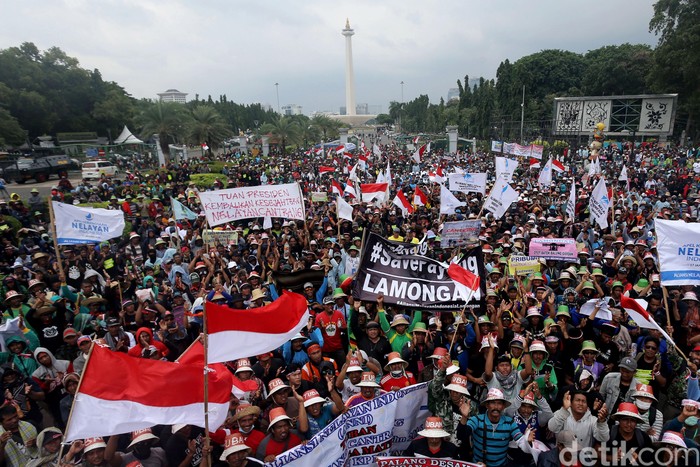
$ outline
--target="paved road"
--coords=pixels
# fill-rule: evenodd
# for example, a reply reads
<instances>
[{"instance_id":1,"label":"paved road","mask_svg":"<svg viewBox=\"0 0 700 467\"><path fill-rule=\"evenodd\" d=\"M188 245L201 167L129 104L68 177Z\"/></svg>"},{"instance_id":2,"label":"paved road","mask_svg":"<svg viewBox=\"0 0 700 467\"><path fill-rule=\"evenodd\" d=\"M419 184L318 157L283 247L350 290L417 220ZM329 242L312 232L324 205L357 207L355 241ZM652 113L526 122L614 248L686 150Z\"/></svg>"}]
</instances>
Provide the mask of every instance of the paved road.
<instances>
[{"instance_id":1,"label":"paved road","mask_svg":"<svg viewBox=\"0 0 700 467\"><path fill-rule=\"evenodd\" d=\"M24 201L29 198L31 190L35 188L39 190L40 195L44 197L49 195L51 191L51 187L57 185L59 180L57 176L53 175L48 181L40 183L33 182L28 182L24 184L10 183L6 185L7 193L18 193ZM68 173L68 177L72 184L75 186L81 182L81 171L73 171Z\"/></svg>"}]
</instances>

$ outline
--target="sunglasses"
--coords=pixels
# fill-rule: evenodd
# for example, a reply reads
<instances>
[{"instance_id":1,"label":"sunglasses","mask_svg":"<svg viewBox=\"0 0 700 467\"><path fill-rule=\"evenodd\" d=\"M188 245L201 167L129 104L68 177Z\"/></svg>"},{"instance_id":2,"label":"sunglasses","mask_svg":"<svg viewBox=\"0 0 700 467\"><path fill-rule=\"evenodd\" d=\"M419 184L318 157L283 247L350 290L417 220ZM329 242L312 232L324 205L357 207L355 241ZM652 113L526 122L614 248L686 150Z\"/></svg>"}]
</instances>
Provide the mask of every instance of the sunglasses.
<instances>
[{"instance_id":1,"label":"sunglasses","mask_svg":"<svg viewBox=\"0 0 700 467\"><path fill-rule=\"evenodd\" d=\"M645 346L645 349L650 350L657 350L657 347L653 346Z\"/></svg>"}]
</instances>

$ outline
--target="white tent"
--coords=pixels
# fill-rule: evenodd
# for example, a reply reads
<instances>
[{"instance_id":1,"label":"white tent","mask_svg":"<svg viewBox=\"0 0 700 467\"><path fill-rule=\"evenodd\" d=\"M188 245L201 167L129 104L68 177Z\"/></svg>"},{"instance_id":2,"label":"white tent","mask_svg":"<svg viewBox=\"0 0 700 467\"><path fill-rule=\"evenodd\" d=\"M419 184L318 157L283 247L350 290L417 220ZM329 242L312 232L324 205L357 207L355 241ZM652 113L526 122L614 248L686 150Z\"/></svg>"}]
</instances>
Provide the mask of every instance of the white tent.
<instances>
[{"instance_id":1,"label":"white tent","mask_svg":"<svg viewBox=\"0 0 700 467\"><path fill-rule=\"evenodd\" d=\"M120 135L114 140L114 144L143 144L143 142L133 135L129 129L125 125L124 128Z\"/></svg>"}]
</instances>

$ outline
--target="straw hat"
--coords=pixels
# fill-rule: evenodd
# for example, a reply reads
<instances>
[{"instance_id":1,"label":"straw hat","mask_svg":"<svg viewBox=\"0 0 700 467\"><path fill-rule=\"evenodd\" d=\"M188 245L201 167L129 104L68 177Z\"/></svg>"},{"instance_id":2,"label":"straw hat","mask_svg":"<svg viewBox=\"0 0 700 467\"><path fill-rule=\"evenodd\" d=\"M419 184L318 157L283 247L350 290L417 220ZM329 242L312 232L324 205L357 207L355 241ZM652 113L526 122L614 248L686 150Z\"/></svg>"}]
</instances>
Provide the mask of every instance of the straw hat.
<instances>
[{"instance_id":1,"label":"straw hat","mask_svg":"<svg viewBox=\"0 0 700 467\"><path fill-rule=\"evenodd\" d=\"M488 336L484 336L482 339L481 346L479 351L490 348L490 344L488 338ZM497 349L499 348L496 342L494 340L494 349L498 350Z\"/></svg>"},{"instance_id":2,"label":"straw hat","mask_svg":"<svg viewBox=\"0 0 700 467\"><path fill-rule=\"evenodd\" d=\"M426 333L427 335L428 331L425 324L426 323L421 322L417 322L414 327L413 331L411 332Z\"/></svg>"},{"instance_id":3,"label":"straw hat","mask_svg":"<svg viewBox=\"0 0 700 467\"><path fill-rule=\"evenodd\" d=\"M265 294L262 290L262 289L257 288L252 291L252 293L251 300L254 301L260 299L265 299Z\"/></svg>"},{"instance_id":4,"label":"straw hat","mask_svg":"<svg viewBox=\"0 0 700 467\"><path fill-rule=\"evenodd\" d=\"M623 418L631 418L643 424L644 420L639 414L638 409L634 403L624 402L619 405L618 410L615 414L612 415L612 419L617 421Z\"/></svg>"},{"instance_id":5,"label":"straw hat","mask_svg":"<svg viewBox=\"0 0 700 467\"><path fill-rule=\"evenodd\" d=\"M233 417L233 421L235 422L242 418L252 415L256 417L260 415L261 411L260 407L252 405L247 402L241 402L237 408Z\"/></svg>"},{"instance_id":6,"label":"straw hat","mask_svg":"<svg viewBox=\"0 0 700 467\"><path fill-rule=\"evenodd\" d=\"M463 375L455 374L452 378L451 382L444 389L455 391L468 396L469 392L467 388L467 379Z\"/></svg>"},{"instance_id":7,"label":"straw hat","mask_svg":"<svg viewBox=\"0 0 700 467\"><path fill-rule=\"evenodd\" d=\"M350 358L348 368L346 369L346 373L355 372L359 371L362 372L363 370L359 360L355 358Z\"/></svg>"},{"instance_id":8,"label":"straw hat","mask_svg":"<svg viewBox=\"0 0 700 467\"><path fill-rule=\"evenodd\" d=\"M291 418L287 415L285 409L282 407L277 407L270 410L269 415L270 423L268 427L269 432L275 424L282 421L286 421L291 422ZM305 408L306 406L306 400L305 402Z\"/></svg>"},{"instance_id":9,"label":"straw hat","mask_svg":"<svg viewBox=\"0 0 700 467\"><path fill-rule=\"evenodd\" d=\"M669 444L686 449L687 447L686 443L685 443L683 435L677 432L670 431L666 431L663 435L661 443L665 444Z\"/></svg>"},{"instance_id":10,"label":"straw hat","mask_svg":"<svg viewBox=\"0 0 700 467\"><path fill-rule=\"evenodd\" d=\"M132 432L132 442L128 445L127 450L132 449L137 443L148 441L152 443L160 438L152 434L152 430L150 428L146 428Z\"/></svg>"},{"instance_id":11,"label":"straw hat","mask_svg":"<svg viewBox=\"0 0 700 467\"><path fill-rule=\"evenodd\" d=\"M530 353L537 352L544 352L547 357L548 353L543 342L540 340L534 340L531 344L529 348Z\"/></svg>"},{"instance_id":12,"label":"straw hat","mask_svg":"<svg viewBox=\"0 0 700 467\"><path fill-rule=\"evenodd\" d=\"M404 369L408 367L408 363L400 357L400 356L399 352L392 352L388 354L388 363L384 366L385 371L390 371L389 369L392 364L398 363L402 363L404 368Z\"/></svg>"},{"instance_id":13,"label":"straw hat","mask_svg":"<svg viewBox=\"0 0 700 467\"><path fill-rule=\"evenodd\" d=\"M442 347L435 347L432 355L431 355L427 358L434 359L440 359L448 355L448 351L446 348Z\"/></svg>"},{"instance_id":14,"label":"straw hat","mask_svg":"<svg viewBox=\"0 0 700 467\"><path fill-rule=\"evenodd\" d=\"M410 324L403 315L400 314L395 316L392 320L391 325L392 328L399 325L410 325Z\"/></svg>"},{"instance_id":15,"label":"straw hat","mask_svg":"<svg viewBox=\"0 0 700 467\"><path fill-rule=\"evenodd\" d=\"M245 441L243 437L239 432L236 432L226 437L224 446L225 448L220 458L221 461L225 461L228 456L233 453L245 450L251 450L251 448L245 444Z\"/></svg>"},{"instance_id":16,"label":"straw hat","mask_svg":"<svg viewBox=\"0 0 700 467\"><path fill-rule=\"evenodd\" d=\"M24 300L24 295L17 292L13 290L11 290L6 293L5 298L5 303L14 298L19 297L23 300Z\"/></svg>"},{"instance_id":17,"label":"straw hat","mask_svg":"<svg viewBox=\"0 0 700 467\"><path fill-rule=\"evenodd\" d=\"M303 396L304 400L304 407L306 408L318 403L325 403L326 399L322 398L316 389L311 389L304 392Z\"/></svg>"},{"instance_id":18,"label":"straw hat","mask_svg":"<svg viewBox=\"0 0 700 467\"><path fill-rule=\"evenodd\" d=\"M684 301L694 301L698 302L699 301L695 292L690 291L685 293L682 299Z\"/></svg>"},{"instance_id":19,"label":"straw hat","mask_svg":"<svg viewBox=\"0 0 700 467\"><path fill-rule=\"evenodd\" d=\"M85 454L93 450L101 448L106 448L106 444L102 437L95 437L93 438L88 438L84 440L84 444L83 453Z\"/></svg>"},{"instance_id":20,"label":"straw hat","mask_svg":"<svg viewBox=\"0 0 700 467\"><path fill-rule=\"evenodd\" d=\"M355 385L358 387L367 387L380 388L380 385L376 381L376 375L372 372L363 372L362 377L360 382Z\"/></svg>"},{"instance_id":21,"label":"straw hat","mask_svg":"<svg viewBox=\"0 0 700 467\"><path fill-rule=\"evenodd\" d=\"M418 432L417 434L426 438L443 438L448 437L451 435L443 429L443 425L441 417L427 417L424 424L424 429Z\"/></svg>"},{"instance_id":22,"label":"straw hat","mask_svg":"<svg viewBox=\"0 0 700 467\"><path fill-rule=\"evenodd\" d=\"M505 399L503 392L499 389L495 388L491 388L488 392L486 397L481 404L482 406L489 402L494 401L501 401L505 403L506 407L512 405L509 401Z\"/></svg>"},{"instance_id":23,"label":"straw hat","mask_svg":"<svg viewBox=\"0 0 700 467\"><path fill-rule=\"evenodd\" d=\"M92 296L80 302L80 304L84 306L88 306L94 304L101 304L106 303L106 300L100 297L94 296Z\"/></svg>"},{"instance_id":24,"label":"straw hat","mask_svg":"<svg viewBox=\"0 0 700 467\"><path fill-rule=\"evenodd\" d=\"M540 409L536 401L532 392L530 392L526 394L521 403L521 405L529 405L531 406L536 410Z\"/></svg>"}]
</instances>

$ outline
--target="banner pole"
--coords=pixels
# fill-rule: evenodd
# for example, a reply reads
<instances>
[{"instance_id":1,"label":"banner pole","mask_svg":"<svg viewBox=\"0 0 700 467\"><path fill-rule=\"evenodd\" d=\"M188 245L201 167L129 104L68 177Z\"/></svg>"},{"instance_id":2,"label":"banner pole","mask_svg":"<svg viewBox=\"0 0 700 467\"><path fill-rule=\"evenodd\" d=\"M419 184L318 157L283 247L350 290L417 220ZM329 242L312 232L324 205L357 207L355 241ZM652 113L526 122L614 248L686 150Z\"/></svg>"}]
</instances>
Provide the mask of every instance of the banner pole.
<instances>
[{"instance_id":1,"label":"banner pole","mask_svg":"<svg viewBox=\"0 0 700 467\"><path fill-rule=\"evenodd\" d=\"M64 276L62 261L59 247L57 239L55 217L53 209L52 200L50 196L48 198L48 202L50 218L51 229L55 251L58 267L58 271L61 276Z\"/></svg>"},{"instance_id":2,"label":"banner pole","mask_svg":"<svg viewBox=\"0 0 700 467\"><path fill-rule=\"evenodd\" d=\"M64 439L68 434L72 419L74 407L78 397L83 380L88 369L88 367L93 350L96 342L92 341L90 348L88 352L83 370L80 376L74 397L66 424ZM59 456L59 461L61 458Z\"/></svg>"},{"instance_id":3,"label":"banner pole","mask_svg":"<svg viewBox=\"0 0 700 467\"><path fill-rule=\"evenodd\" d=\"M208 339L207 316L207 301L205 300L203 304L203 337L204 369L203 381L204 411L205 435L205 445L210 446L209 419L209 395L208 386L209 380L208 375L209 371L208 364ZM208 465L211 465L211 452L207 453L208 461Z\"/></svg>"}]
</instances>

